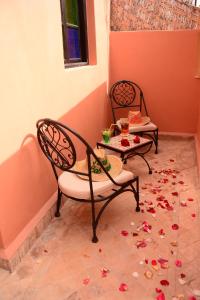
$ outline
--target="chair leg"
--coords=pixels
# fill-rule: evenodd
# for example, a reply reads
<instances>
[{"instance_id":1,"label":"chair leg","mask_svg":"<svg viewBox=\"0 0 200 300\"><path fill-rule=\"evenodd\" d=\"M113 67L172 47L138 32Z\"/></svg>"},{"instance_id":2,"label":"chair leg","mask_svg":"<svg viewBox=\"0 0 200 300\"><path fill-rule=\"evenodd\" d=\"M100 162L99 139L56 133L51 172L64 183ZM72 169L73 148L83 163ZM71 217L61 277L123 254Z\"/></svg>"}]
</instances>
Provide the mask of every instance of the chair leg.
<instances>
[{"instance_id":1,"label":"chair leg","mask_svg":"<svg viewBox=\"0 0 200 300\"><path fill-rule=\"evenodd\" d=\"M97 243L98 241L98 239L96 233L96 229L97 225L95 217L95 206L94 201L91 201L92 209L92 226L93 234L92 241L93 243Z\"/></svg>"},{"instance_id":2,"label":"chair leg","mask_svg":"<svg viewBox=\"0 0 200 300\"><path fill-rule=\"evenodd\" d=\"M58 186L58 192L57 201L57 205L56 210L55 217L60 217L60 211L61 201L62 193L60 189L59 188Z\"/></svg>"},{"instance_id":3,"label":"chair leg","mask_svg":"<svg viewBox=\"0 0 200 300\"><path fill-rule=\"evenodd\" d=\"M136 212L139 212L140 211L139 200L139 178L137 175L136 182L136 190L132 184L131 185L135 198L136 202Z\"/></svg>"},{"instance_id":4,"label":"chair leg","mask_svg":"<svg viewBox=\"0 0 200 300\"><path fill-rule=\"evenodd\" d=\"M154 132L155 146L156 147L155 154L159 153L158 152L158 129Z\"/></svg>"}]
</instances>

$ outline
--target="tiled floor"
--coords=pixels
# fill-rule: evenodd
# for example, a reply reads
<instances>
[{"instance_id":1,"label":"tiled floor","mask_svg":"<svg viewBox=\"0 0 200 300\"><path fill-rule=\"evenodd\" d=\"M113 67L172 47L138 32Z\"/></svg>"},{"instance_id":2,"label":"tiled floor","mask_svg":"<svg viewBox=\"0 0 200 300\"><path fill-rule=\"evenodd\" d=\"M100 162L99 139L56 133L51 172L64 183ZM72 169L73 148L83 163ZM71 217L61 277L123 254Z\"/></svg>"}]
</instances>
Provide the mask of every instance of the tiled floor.
<instances>
[{"instance_id":1,"label":"tiled floor","mask_svg":"<svg viewBox=\"0 0 200 300\"><path fill-rule=\"evenodd\" d=\"M171 138L164 137L160 141L159 155L155 155L152 150L148 157L149 161L154 170L152 175L148 175L147 168L144 162L139 158L135 158L128 162L127 168L132 169L135 173L140 175L140 185L141 213L135 213L135 202L129 193L124 194L119 197L105 210L97 231L99 239L97 244L91 243L90 210L89 206L68 201L62 210L62 215L60 219L54 219L47 229L18 267L13 274L0 269L0 300L16 299L33 300L111 300L125 299L129 300L174 299L200 299L200 227L199 204L199 190L195 152L195 147L193 139Z\"/></svg>"}]
</instances>

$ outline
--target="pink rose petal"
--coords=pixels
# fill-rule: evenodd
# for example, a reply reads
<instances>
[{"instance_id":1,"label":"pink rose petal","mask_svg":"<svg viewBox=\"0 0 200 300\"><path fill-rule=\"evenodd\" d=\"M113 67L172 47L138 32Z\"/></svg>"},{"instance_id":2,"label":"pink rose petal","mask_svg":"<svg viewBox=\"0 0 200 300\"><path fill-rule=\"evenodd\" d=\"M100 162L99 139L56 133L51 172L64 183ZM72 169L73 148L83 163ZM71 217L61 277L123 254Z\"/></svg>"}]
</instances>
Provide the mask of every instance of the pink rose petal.
<instances>
[{"instance_id":1,"label":"pink rose petal","mask_svg":"<svg viewBox=\"0 0 200 300\"><path fill-rule=\"evenodd\" d=\"M84 285L88 285L90 281L90 278L84 278L86 279L82 279L84 280L82 281Z\"/></svg>"},{"instance_id":2,"label":"pink rose petal","mask_svg":"<svg viewBox=\"0 0 200 300\"><path fill-rule=\"evenodd\" d=\"M165 300L165 296L164 293L159 294L156 298L156 300Z\"/></svg>"},{"instance_id":3,"label":"pink rose petal","mask_svg":"<svg viewBox=\"0 0 200 300\"><path fill-rule=\"evenodd\" d=\"M173 224L172 227L173 230L178 230L179 228L178 224Z\"/></svg>"},{"instance_id":4,"label":"pink rose petal","mask_svg":"<svg viewBox=\"0 0 200 300\"><path fill-rule=\"evenodd\" d=\"M169 284L168 280L162 280L161 279L160 284L164 286L169 286Z\"/></svg>"},{"instance_id":5,"label":"pink rose petal","mask_svg":"<svg viewBox=\"0 0 200 300\"><path fill-rule=\"evenodd\" d=\"M122 236L128 236L128 231L124 230L122 230L121 233Z\"/></svg>"},{"instance_id":6,"label":"pink rose petal","mask_svg":"<svg viewBox=\"0 0 200 300\"><path fill-rule=\"evenodd\" d=\"M127 291L128 288L127 284L123 283L121 283L119 287L119 291L123 292Z\"/></svg>"},{"instance_id":7,"label":"pink rose petal","mask_svg":"<svg viewBox=\"0 0 200 300\"><path fill-rule=\"evenodd\" d=\"M182 261L177 259L175 262L175 265L178 267L182 267Z\"/></svg>"}]
</instances>

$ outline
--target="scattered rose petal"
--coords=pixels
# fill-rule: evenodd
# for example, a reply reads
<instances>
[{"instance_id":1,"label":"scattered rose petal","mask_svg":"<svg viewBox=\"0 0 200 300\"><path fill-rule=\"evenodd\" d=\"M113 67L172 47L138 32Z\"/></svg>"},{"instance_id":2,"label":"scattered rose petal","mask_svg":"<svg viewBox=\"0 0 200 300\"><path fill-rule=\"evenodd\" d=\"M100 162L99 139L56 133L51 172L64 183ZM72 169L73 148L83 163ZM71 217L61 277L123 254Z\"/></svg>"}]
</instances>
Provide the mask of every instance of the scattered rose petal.
<instances>
[{"instance_id":1,"label":"scattered rose petal","mask_svg":"<svg viewBox=\"0 0 200 300\"><path fill-rule=\"evenodd\" d=\"M144 276L148 279L152 279L153 275L153 274L150 270L146 270L148 271L145 271Z\"/></svg>"},{"instance_id":2,"label":"scattered rose petal","mask_svg":"<svg viewBox=\"0 0 200 300\"><path fill-rule=\"evenodd\" d=\"M156 260L152 260L151 264L154 266L157 265L157 261Z\"/></svg>"},{"instance_id":3,"label":"scattered rose petal","mask_svg":"<svg viewBox=\"0 0 200 300\"><path fill-rule=\"evenodd\" d=\"M102 268L104 269L101 269L101 277L107 277L107 276L110 271L110 270L106 268Z\"/></svg>"},{"instance_id":4,"label":"scattered rose petal","mask_svg":"<svg viewBox=\"0 0 200 300\"><path fill-rule=\"evenodd\" d=\"M148 211L147 212L154 214L156 213L156 212L154 208L150 208L146 210Z\"/></svg>"},{"instance_id":5,"label":"scattered rose petal","mask_svg":"<svg viewBox=\"0 0 200 300\"><path fill-rule=\"evenodd\" d=\"M177 182L180 184L184 184L184 182L182 181Z\"/></svg>"},{"instance_id":6,"label":"scattered rose petal","mask_svg":"<svg viewBox=\"0 0 200 300\"><path fill-rule=\"evenodd\" d=\"M190 215L194 218L197 216L195 215L197 214L193 213Z\"/></svg>"},{"instance_id":7,"label":"scattered rose petal","mask_svg":"<svg viewBox=\"0 0 200 300\"><path fill-rule=\"evenodd\" d=\"M168 269L169 265L168 267L168 260L161 258L159 258L158 261L160 263L160 267L163 269Z\"/></svg>"},{"instance_id":8,"label":"scattered rose petal","mask_svg":"<svg viewBox=\"0 0 200 300\"><path fill-rule=\"evenodd\" d=\"M147 246L147 244L145 240L141 240L143 241L137 241L136 245L138 249L139 248L143 248Z\"/></svg>"},{"instance_id":9,"label":"scattered rose petal","mask_svg":"<svg viewBox=\"0 0 200 300\"><path fill-rule=\"evenodd\" d=\"M139 276L138 272L133 272L132 275L134 278L138 278Z\"/></svg>"},{"instance_id":10,"label":"scattered rose petal","mask_svg":"<svg viewBox=\"0 0 200 300\"><path fill-rule=\"evenodd\" d=\"M162 280L161 279L160 284L164 286L169 286L169 284L168 280Z\"/></svg>"},{"instance_id":11,"label":"scattered rose petal","mask_svg":"<svg viewBox=\"0 0 200 300\"><path fill-rule=\"evenodd\" d=\"M123 292L127 291L128 288L127 284L123 283L121 283L119 287L119 291Z\"/></svg>"},{"instance_id":12,"label":"scattered rose petal","mask_svg":"<svg viewBox=\"0 0 200 300\"><path fill-rule=\"evenodd\" d=\"M173 197L174 196L178 196L178 192L172 192Z\"/></svg>"},{"instance_id":13,"label":"scattered rose petal","mask_svg":"<svg viewBox=\"0 0 200 300\"><path fill-rule=\"evenodd\" d=\"M175 262L175 265L178 267L182 267L182 261L177 259Z\"/></svg>"},{"instance_id":14,"label":"scattered rose petal","mask_svg":"<svg viewBox=\"0 0 200 300\"><path fill-rule=\"evenodd\" d=\"M181 273L180 276L182 279L186 277L187 276L183 273Z\"/></svg>"},{"instance_id":15,"label":"scattered rose petal","mask_svg":"<svg viewBox=\"0 0 200 300\"><path fill-rule=\"evenodd\" d=\"M186 199L191 202L194 201L194 200L195 199L191 198Z\"/></svg>"},{"instance_id":16,"label":"scattered rose petal","mask_svg":"<svg viewBox=\"0 0 200 300\"><path fill-rule=\"evenodd\" d=\"M173 241L170 243L173 247L177 247L178 245L177 241Z\"/></svg>"},{"instance_id":17,"label":"scattered rose petal","mask_svg":"<svg viewBox=\"0 0 200 300\"><path fill-rule=\"evenodd\" d=\"M168 160L171 162L172 162L176 161L173 159Z\"/></svg>"},{"instance_id":18,"label":"scattered rose petal","mask_svg":"<svg viewBox=\"0 0 200 300\"><path fill-rule=\"evenodd\" d=\"M165 234L164 229L160 229L158 233L159 233L160 237L163 238L165 237Z\"/></svg>"},{"instance_id":19,"label":"scattered rose petal","mask_svg":"<svg viewBox=\"0 0 200 300\"><path fill-rule=\"evenodd\" d=\"M159 288L155 288L156 293L161 293L163 291Z\"/></svg>"},{"instance_id":20,"label":"scattered rose petal","mask_svg":"<svg viewBox=\"0 0 200 300\"><path fill-rule=\"evenodd\" d=\"M88 285L90 281L90 278L84 278L86 279L82 279L84 280L82 281L84 285Z\"/></svg>"},{"instance_id":21,"label":"scattered rose petal","mask_svg":"<svg viewBox=\"0 0 200 300\"><path fill-rule=\"evenodd\" d=\"M200 297L200 290L195 289L192 291L194 295Z\"/></svg>"},{"instance_id":22,"label":"scattered rose petal","mask_svg":"<svg viewBox=\"0 0 200 300\"><path fill-rule=\"evenodd\" d=\"M148 264L148 259L145 259L145 263Z\"/></svg>"},{"instance_id":23,"label":"scattered rose petal","mask_svg":"<svg viewBox=\"0 0 200 300\"><path fill-rule=\"evenodd\" d=\"M197 300L196 297L192 296L191 296L187 299L190 300Z\"/></svg>"},{"instance_id":24,"label":"scattered rose petal","mask_svg":"<svg viewBox=\"0 0 200 300\"><path fill-rule=\"evenodd\" d=\"M178 278L179 283L182 285L184 285L186 282L186 280L181 278Z\"/></svg>"},{"instance_id":25,"label":"scattered rose petal","mask_svg":"<svg viewBox=\"0 0 200 300\"><path fill-rule=\"evenodd\" d=\"M132 232L133 237L138 236L138 233L133 232L133 234Z\"/></svg>"},{"instance_id":26,"label":"scattered rose petal","mask_svg":"<svg viewBox=\"0 0 200 300\"><path fill-rule=\"evenodd\" d=\"M183 200L183 201L180 202L180 205L183 207L187 207L187 202Z\"/></svg>"},{"instance_id":27,"label":"scattered rose petal","mask_svg":"<svg viewBox=\"0 0 200 300\"><path fill-rule=\"evenodd\" d=\"M122 236L128 236L128 231L124 230L122 230L121 233Z\"/></svg>"},{"instance_id":28,"label":"scattered rose petal","mask_svg":"<svg viewBox=\"0 0 200 300\"><path fill-rule=\"evenodd\" d=\"M177 296L173 296L172 299L173 300L184 300L185 298L186 297L182 294L178 294Z\"/></svg>"},{"instance_id":29,"label":"scattered rose petal","mask_svg":"<svg viewBox=\"0 0 200 300\"><path fill-rule=\"evenodd\" d=\"M173 224L172 227L173 230L178 230L179 228L178 224Z\"/></svg>"},{"instance_id":30,"label":"scattered rose petal","mask_svg":"<svg viewBox=\"0 0 200 300\"><path fill-rule=\"evenodd\" d=\"M164 293L160 293L156 298L156 300L165 300L165 296Z\"/></svg>"},{"instance_id":31,"label":"scattered rose petal","mask_svg":"<svg viewBox=\"0 0 200 300\"><path fill-rule=\"evenodd\" d=\"M101 253L102 251L102 249L100 247L98 251Z\"/></svg>"}]
</instances>

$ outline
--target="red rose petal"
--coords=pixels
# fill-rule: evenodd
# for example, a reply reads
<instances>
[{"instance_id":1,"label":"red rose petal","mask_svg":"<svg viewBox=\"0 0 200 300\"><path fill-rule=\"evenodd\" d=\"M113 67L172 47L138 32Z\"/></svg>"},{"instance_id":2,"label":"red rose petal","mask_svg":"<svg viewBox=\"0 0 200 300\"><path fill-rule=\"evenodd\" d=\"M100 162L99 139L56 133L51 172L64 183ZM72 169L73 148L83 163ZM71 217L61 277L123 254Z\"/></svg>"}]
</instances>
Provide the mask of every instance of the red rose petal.
<instances>
[{"instance_id":1,"label":"red rose petal","mask_svg":"<svg viewBox=\"0 0 200 300\"><path fill-rule=\"evenodd\" d=\"M177 182L180 184L184 184L184 182L182 181Z\"/></svg>"},{"instance_id":2,"label":"red rose petal","mask_svg":"<svg viewBox=\"0 0 200 300\"><path fill-rule=\"evenodd\" d=\"M174 196L178 196L178 192L172 192L173 197Z\"/></svg>"},{"instance_id":3,"label":"red rose petal","mask_svg":"<svg viewBox=\"0 0 200 300\"><path fill-rule=\"evenodd\" d=\"M186 199L191 202L194 201L194 200L195 199L191 198Z\"/></svg>"},{"instance_id":4,"label":"red rose petal","mask_svg":"<svg viewBox=\"0 0 200 300\"><path fill-rule=\"evenodd\" d=\"M128 231L124 230L122 230L121 233L122 236L128 236Z\"/></svg>"},{"instance_id":5,"label":"red rose petal","mask_svg":"<svg viewBox=\"0 0 200 300\"><path fill-rule=\"evenodd\" d=\"M165 296L164 293L159 294L156 298L156 300L165 300Z\"/></svg>"},{"instance_id":6,"label":"red rose petal","mask_svg":"<svg viewBox=\"0 0 200 300\"><path fill-rule=\"evenodd\" d=\"M145 259L145 263L148 264L148 259Z\"/></svg>"},{"instance_id":7,"label":"red rose petal","mask_svg":"<svg viewBox=\"0 0 200 300\"><path fill-rule=\"evenodd\" d=\"M182 267L182 261L177 259L175 262L175 265L178 267Z\"/></svg>"},{"instance_id":8,"label":"red rose petal","mask_svg":"<svg viewBox=\"0 0 200 300\"><path fill-rule=\"evenodd\" d=\"M155 288L156 293L161 293L163 291L159 288Z\"/></svg>"},{"instance_id":9,"label":"red rose petal","mask_svg":"<svg viewBox=\"0 0 200 300\"><path fill-rule=\"evenodd\" d=\"M191 296L187 299L190 300L197 300L197 298L193 296Z\"/></svg>"},{"instance_id":10,"label":"red rose petal","mask_svg":"<svg viewBox=\"0 0 200 300\"><path fill-rule=\"evenodd\" d=\"M195 215L197 214L193 213L190 215L194 218L197 216Z\"/></svg>"},{"instance_id":11,"label":"red rose petal","mask_svg":"<svg viewBox=\"0 0 200 300\"><path fill-rule=\"evenodd\" d=\"M173 224L172 227L173 230L178 230L179 228L178 224Z\"/></svg>"},{"instance_id":12,"label":"red rose petal","mask_svg":"<svg viewBox=\"0 0 200 300\"><path fill-rule=\"evenodd\" d=\"M180 276L182 279L186 277L187 276L183 273L181 273Z\"/></svg>"},{"instance_id":13,"label":"red rose petal","mask_svg":"<svg viewBox=\"0 0 200 300\"><path fill-rule=\"evenodd\" d=\"M128 288L127 284L123 283L121 283L119 287L119 291L123 292L127 291Z\"/></svg>"},{"instance_id":14,"label":"red rose petal","mask_svg":"<svg viewBox=\"0 0 200 300\"><path fill-rule=\"evenodd\" d=\"M154 266L157 265L157 261L156 260L152 260L151 264Z\"/></svg>"},{"instance_id":15,"label":"red rose petal","mask_svg":"<svg viewBox=\"0 0 200 300\"><path fill-rule=\"evenodd\" d=\"M153 214L157 213L156 212L154 208L151 208L147 209L147 212L149 212Z\"/></svg>"},{"instance_id":16,"label":"red rose petal","mask_svg":"<svg viewBox=\"0 0 200 300\"><path fill-rule=\"evenodd\" d=\"M88 285L90 281L90 278L84 278L86 279L82 279L84 280L82 281L84 285Z\"/></svg>"},{"instance_id":17,"label":"red rose petal","mask_svg":"<svg viewBox=\"0 0 200 300\"><path fill-rule=\"evenodd\" d=\"M100 254L102 251L102 249L100 247L99 250L98 250Z\"/></svg>"},{"instance_id":18,"label":"red rose petal","mask_svg":"<svg viewBox=\"0 0 200 300\"><path fill-rule=\"evenodd\" d=\"M168 160L171 162L172 162L176 161L173 159Z\"/></svg>"},{"instance_id":19,"label":"red rose petal","mask_svg":"<svg viewBox=\"0 0 200 300\"><path fill-rule=\"evenodd\" d=\"M168 280L162 280L161 279L160 284L164 286L169 286L169 284Z\"/></svg>"}]
</instances>

